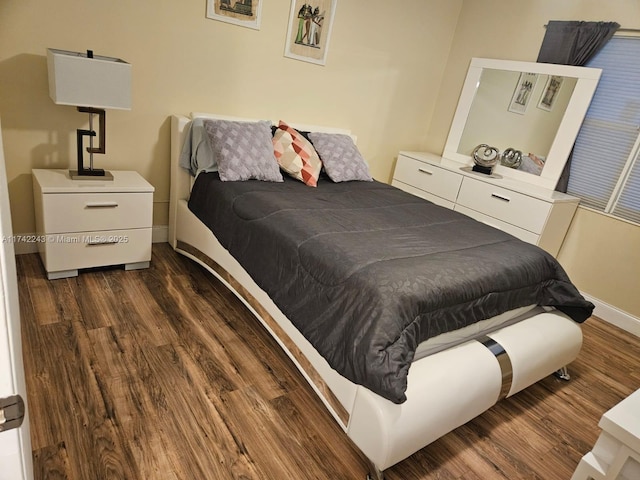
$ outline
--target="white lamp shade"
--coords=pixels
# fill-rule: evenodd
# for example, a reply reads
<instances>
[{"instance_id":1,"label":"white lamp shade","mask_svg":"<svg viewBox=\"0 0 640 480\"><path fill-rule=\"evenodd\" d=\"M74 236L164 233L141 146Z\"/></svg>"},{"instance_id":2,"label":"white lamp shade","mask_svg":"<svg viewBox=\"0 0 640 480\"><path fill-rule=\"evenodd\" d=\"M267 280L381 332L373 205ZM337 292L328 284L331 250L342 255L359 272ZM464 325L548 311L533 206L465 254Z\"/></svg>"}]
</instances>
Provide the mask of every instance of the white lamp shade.
<instances>
[{"instance_id":1,"label":"white lamp shade","mask_svg":"<svg viewBox=\"0 0 640 480\"><path fill-rule=\"evenodd\" d=\"M122 109L131 109L131 65L121 59L101 56L87 57L88 54L54 49L47 49L47 57L49 88L50 97L57 104L99 108Z\"/></svg>"}]
</instances>

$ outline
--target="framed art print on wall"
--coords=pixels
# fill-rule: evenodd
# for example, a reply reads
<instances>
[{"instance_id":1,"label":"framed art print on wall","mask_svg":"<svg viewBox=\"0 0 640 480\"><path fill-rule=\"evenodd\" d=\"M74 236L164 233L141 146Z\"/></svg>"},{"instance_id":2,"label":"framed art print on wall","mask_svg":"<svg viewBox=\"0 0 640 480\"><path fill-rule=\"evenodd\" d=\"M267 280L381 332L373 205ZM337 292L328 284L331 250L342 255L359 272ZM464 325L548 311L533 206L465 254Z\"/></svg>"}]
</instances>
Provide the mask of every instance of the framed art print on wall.
<instances>
[{"instance_id":1,"label":"framed art print on wall","mask_svg":"<svg viewBox=\"0 0 640 480\"><path fill-rule=\"evenodd\" d=\"M260 28L262 0L207 0L207 8L206 17L212 19L259 30Z\"/></svg>"},{"instance_id":2,"label":"framed art print on wall","mask_svg":"<svg viewBox=\"0 0 640 480\"><path fill-rule=\"evenodd\" d=\"M325 66L337 0L292 0L284 56Z\"/></svg>"}]
</instances>

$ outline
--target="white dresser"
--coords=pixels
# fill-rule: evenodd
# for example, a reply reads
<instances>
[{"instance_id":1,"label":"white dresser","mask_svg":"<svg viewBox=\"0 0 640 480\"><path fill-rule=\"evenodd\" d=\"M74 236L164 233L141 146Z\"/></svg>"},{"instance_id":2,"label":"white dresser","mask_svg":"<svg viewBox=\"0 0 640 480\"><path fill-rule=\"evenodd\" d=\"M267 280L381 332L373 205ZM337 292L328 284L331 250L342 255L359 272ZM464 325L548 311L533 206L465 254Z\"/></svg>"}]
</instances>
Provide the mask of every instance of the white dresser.
<instances>
[{"instance_id":1,"label":"white dresser","mask_svg":"<svg viewBox=\"0 0 640 480\"><path fill-rule=\"evenodd\" d=\"M37 235L33 240L38 243L38 249L49 279L77 276L79 269L112 265L124 265L126 269L148 268L151 257L153 187L134 171L112 171L114 181L90 180L70 180L68 170L36 169L32 171Z\"/></svg>"},{"instance_id":2,"label":"white dresser","mask_svg":"<svg viewBox=\"0 0 640 480\"><path fill-rule=\"evenodd\" d=\"M437 204L460 212L513 235L527 242L538 245L553 255L557 255L580 200L572 196L509 178L493 178L483 174L461 170L461 164L426 152L403 152L399 153L392 181L392 185Z\"/></svg>"}]
</instances>

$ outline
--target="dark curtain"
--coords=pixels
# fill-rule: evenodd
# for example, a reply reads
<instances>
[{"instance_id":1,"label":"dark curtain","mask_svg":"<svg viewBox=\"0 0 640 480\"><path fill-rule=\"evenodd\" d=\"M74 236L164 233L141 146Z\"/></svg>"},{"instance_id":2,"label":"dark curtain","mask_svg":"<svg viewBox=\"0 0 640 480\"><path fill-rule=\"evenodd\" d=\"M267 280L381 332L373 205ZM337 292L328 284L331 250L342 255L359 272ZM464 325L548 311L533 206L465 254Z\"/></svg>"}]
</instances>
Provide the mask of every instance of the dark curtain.
<instances>
[{"instance_id":1,"label":"dark curtain","mask_svg":"<svg viewBox=\"0 0 640 480\"><path fill-rule=\"evenodd\" d=\"M608 41L620 26L617 22L554 21L550 21L547 26L545 35L538 55L537 62L581 66L585 65ZM556 186L557 191L566 192L569 178L571 155Z\"/></svg>"}]
</instances>

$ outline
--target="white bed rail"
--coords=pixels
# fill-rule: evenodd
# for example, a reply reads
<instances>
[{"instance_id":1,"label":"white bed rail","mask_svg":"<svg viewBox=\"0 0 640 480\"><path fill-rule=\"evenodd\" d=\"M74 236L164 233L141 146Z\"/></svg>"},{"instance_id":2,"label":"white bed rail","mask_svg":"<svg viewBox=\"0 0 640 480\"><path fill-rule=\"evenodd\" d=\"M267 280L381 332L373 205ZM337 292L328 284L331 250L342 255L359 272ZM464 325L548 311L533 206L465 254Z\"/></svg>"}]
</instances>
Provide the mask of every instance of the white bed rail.
<instances>
[{"instance_id":1,"label":"white bed rail","mask_svg":"<svg viewBox=\"0 0 640 480\"><path fill-rule=\"evenodd\" d=\"M499 399L502 386L502 371L494 354L479 342L473 340L458 346L421 359L413 363L408 376L407 401L402 404L394 404L362 387L358 387L347 431L348 435L380 471L395 464L492 407ZM559 311L542 313L516 324L505 327L487 336L498 342L507 353L512 365L513 375L508 397L551 374L561 366L570 363L578 356L582 343L582 333L579 325Z\"/></svg>"},{"instance_id":2,"label":"white bed rail","mask_svg":"<svg viewBox=\"0 0 640 480\"><path fill-rule=\"evenodd\" d=\"M192 178L189 172L181 167L179 164L180 153L186 136L185 128L190 120L187 116L171 116L171 157L170 178L171 182L170 187L169 224L169 242L175 250L176 244L176 228L178 201L182 199L188 199L190 191Z\"/></svg>"}]
</instances>

